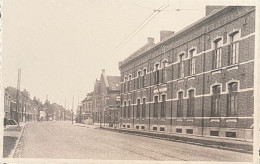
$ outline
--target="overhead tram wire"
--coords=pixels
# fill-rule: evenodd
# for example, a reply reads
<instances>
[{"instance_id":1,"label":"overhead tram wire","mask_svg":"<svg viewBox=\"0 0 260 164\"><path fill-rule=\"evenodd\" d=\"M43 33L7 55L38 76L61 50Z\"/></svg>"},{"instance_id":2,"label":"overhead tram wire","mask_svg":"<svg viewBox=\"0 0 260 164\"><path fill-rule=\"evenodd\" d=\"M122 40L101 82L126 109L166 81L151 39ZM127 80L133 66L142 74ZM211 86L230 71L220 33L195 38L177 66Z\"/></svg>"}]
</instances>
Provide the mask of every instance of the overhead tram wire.
<instances>
[{"instance_id":1,"label":"overhead tram wire","mask_svg":"<svg viewBox=\"0 0 260 164\"><path fill-rule=\"evenodd\" d=\"M134 37L136 33L143 29L147 23L148 23L156 16L162 11L170 5L162 5L160 8L156 9L152 9L153 11L153 13L142 22L136 29L132 32L112 51L112 56L111 54L110 58L114 56L118 50L126 44L130 39Z\"/></svg>"}]
</instances>

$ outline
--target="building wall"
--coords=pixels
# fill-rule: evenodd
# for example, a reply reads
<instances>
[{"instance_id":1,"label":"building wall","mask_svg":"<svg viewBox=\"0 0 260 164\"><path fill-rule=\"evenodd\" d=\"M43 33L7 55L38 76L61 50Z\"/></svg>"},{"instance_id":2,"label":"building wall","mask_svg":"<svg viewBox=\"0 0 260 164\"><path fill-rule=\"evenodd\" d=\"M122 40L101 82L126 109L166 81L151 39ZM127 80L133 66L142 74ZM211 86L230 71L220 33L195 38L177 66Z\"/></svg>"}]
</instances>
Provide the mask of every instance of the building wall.
<instances>
[{"instance_id":1,"label":"building wall","mask_svg":"<svg viewBox=\"0 0 260 164\"><path fill-rule=\"evenodd\" d=\"M219 137L225 137L227 132L235 132L237 138L252 140L253 109L253 80L254 70L255 16L255 11L254 7L227 7L221 11L202 21L171 38L161 43L132 60L125 61L120 65L121 77L121 104L122 106L121 111L122 123L121 127L150 130L165 131L175 133L191 133L191 128L193 131L193 135L210 135L210 131L219 131ZM238 82L237 99L237 115L231 117L227 115L227 106L228 84L231 82ZM228 48L230 45L230 34L236 31L239 33L239 49L238 64L228 65ZM212 105L212 86L217 84L221 86L220 101L220 115L214 118L211 111ZM220 46L222 50L221 59L221 67L218 69L212 69L214 46L214 40L221 39ZM192 88L195 92L195 105L193 117L187 117L187 110L188 92ZM143 98L146 98L146 106L145 117L136 118L137 99L141 99L141 107ZM169 62L165 69L159 69L159 84L155 84L155 73L154 68L157 63L161 64L164 59ZM137 74L138 70L142 71L145 67L147 70L145 87L141 81L141 89L137 88L138 79ZM183 117L177 117L178 92L183 91ZM195 50L194 56L195 62L195 75L189 75L189 64L190 60L189 53L191 49ZM162 95L166 95L166 116L160 119L161 97ZM184 53L183 59L184 65L184 77L179 79L179 55ZM158 114L158 118L153 117L154 103L154 96L159 95ZM130 108L130 117L124 119L124 102L125 100L128 108L128 99L131 103ZM166 80L162 84L162 75L165 70ZM133 88L128 91L129 82ZM132 75L132 79L128 80L129 75ZM143 81L143 75L139 79Z\"/></svg>"}]
</instances>

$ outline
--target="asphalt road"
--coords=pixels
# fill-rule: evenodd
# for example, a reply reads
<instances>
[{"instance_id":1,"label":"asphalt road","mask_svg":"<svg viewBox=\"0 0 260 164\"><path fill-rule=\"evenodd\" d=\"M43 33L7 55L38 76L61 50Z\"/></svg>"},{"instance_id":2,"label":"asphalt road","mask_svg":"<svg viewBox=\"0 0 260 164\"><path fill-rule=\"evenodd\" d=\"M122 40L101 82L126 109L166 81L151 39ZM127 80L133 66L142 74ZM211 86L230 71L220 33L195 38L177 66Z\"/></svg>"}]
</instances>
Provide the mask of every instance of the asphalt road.
<instances>
[{"instance_id":1,"label":"asphalt road","mask_svg":"<svg viewBox=\"0 0 260 164\"><path fill-rule=\"evenodd\" d=\"M103 130L78 126L70 124L67 122L42 122L40 123L34 123L26 125L25 130L22 137L23 145L21 157L24 158L42 158L89 159L120 160L162 160L185 161L240 161L238 162L247 161L251 162L254 155L206 147L170 141L125 134Z\"/></svg>"}]
</instances>

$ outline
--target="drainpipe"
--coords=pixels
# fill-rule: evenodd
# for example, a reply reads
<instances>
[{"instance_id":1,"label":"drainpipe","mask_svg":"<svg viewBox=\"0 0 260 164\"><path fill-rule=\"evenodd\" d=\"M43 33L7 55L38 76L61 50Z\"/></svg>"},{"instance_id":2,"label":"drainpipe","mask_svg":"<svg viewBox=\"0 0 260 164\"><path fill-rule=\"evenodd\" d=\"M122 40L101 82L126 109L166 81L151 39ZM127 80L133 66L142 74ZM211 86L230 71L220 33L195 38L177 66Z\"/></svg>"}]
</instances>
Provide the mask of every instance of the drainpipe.
<instances>
[{"instance_id":1,"label":"drainpipe","mask_svg":"<svg viewBox=\"0 0 260 164\"><path fill-rule=\"evenodd\" d=\"M202 97L202 121L201 123L202 129L201 133L202 131L202 136L204 136L204 110L205 106L204 108L205 98L204 96L205 92L205 73L203 73L203 82L202 86L203 84L202 92L203 96ZM201 72L205 72L205 58L206 42L206 35L207 35L205 32L204 36L203 47L204 45L203 49L204 53L203 54L203 60L202 58L203 64L203 71Z\"/></svg>"}]
</instances>

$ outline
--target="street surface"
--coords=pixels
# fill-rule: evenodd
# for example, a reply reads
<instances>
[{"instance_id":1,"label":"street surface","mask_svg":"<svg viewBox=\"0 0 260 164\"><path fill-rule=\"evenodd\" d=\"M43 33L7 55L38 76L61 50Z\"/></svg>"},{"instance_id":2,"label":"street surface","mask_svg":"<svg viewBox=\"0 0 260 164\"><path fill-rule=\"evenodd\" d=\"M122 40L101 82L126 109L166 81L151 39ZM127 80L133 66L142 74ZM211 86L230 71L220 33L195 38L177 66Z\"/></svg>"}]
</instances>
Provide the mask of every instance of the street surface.
<instances>
[{"instance_id":1,"label":"street surface","mask_svg":"<svg viewBox=\"0 0 260 164\"><path fill-rule=\"evenodd\" d=\"M33 123L26 125L22 138L23 145L21 157L24 158L63 158L67 159L71 158L78 159L93 159L116 160L163 160L186 161L237 161L241 162L246 161L252 161L253 155L249 154L229 151L195 145L188 144L139 136L132 135L85 127L77 126L68 122L59 122L45 122Z\"/></svg>"}]
</instances>

